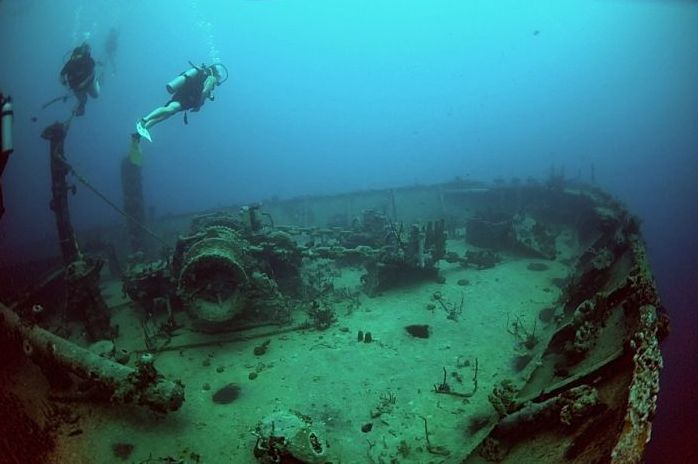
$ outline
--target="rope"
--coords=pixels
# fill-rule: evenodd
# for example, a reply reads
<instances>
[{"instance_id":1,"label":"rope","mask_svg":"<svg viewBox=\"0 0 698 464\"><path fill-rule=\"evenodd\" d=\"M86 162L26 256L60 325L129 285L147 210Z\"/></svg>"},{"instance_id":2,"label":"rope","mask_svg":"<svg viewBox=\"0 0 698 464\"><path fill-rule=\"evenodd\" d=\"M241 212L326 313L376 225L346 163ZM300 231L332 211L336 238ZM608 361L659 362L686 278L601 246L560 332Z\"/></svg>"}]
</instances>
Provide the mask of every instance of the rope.
<instances>
[{"instance_id":1,"label":"rope","mask_svg":"<svg viewBox=\"0 0 698 464\"><path fill-rule=\"evenodd\" d=\"M72 165L63 157L61 157L61 161L65 164L71 173L86 187L116 211L128 220L132 222L157 241L168 247L168 243L135 218L120 208L97 189L84 177L78 173Z\"/></svg>"}]
</instances>

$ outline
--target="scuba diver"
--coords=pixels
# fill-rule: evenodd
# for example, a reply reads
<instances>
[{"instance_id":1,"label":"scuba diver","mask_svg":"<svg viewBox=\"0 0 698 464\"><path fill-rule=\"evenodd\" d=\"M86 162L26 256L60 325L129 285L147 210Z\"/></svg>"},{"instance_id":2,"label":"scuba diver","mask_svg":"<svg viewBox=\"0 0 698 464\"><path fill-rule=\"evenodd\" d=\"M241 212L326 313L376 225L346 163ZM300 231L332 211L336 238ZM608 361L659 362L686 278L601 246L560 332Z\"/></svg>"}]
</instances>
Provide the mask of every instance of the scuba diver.
<instances>
[{"instance_id":1,"label":"scuba diver","mask_svg":"<svg viewBox=\"0 0 698 464\"><path fill-rule=\"evenodd\" d=\"M108 34L104 44L104 50L108 61L111 67L112 74L116 73L116 65L115 58L118 47L119 31L115 28L111 28Z\"/></svg>"},{"instance_id":2,"label":"scuba diver","mask_svg":"<svg viewBox=\"0 0 698 464\"><path fill-rule=\"evenodd\" d=\"M163 106L159 107L137 122L136 128L137 133L131 137L137 143L141 136L152 142L149 129L153 126L167 119L179 111L184 111L184 123L188 123L186 111L198 112L207 99L214 101L213 89L227 80L227 70L224 65L218 63L210 66L202 65L198 67L190 63L192 67L175 78L166 85L166 89L173 97ZM225 79L221 79L221 69L226 71Z\"/></svg>"},{"instance_id":3,"label":"scuba diver","mask_svg":"<svg viewBox=\"0 0 698 464\"><path fill-rule=\"evenodd\" d=\"M78 105L73 111L74 116L81 116L84 114L86 101L88 95L95 99L99 96L100 86L95 74L95 69L96 65L95 61L91 56L91 47L85 42L73 50L69 60L63 67L60 73L61 84L69 86L78 100Z\"/></svg>"}]
</instances>

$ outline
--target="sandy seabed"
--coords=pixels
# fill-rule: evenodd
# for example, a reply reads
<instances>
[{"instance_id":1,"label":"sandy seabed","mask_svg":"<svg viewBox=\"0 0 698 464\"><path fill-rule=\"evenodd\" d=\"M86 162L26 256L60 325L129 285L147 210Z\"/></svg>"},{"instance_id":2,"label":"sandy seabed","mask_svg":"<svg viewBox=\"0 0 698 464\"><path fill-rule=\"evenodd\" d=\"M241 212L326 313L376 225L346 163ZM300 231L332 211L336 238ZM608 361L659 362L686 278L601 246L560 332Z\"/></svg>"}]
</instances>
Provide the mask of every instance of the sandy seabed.
<instances>
[{"instance_id":1,"label":"sandy seabed","mask_svg":"<svg viewBox=\"0 0 698 464\"><path fill-rule=\"evenodd\" d=\"M566 278L573 253L559 242L562 255L555 261L545 261L548 270L531 271L528 264L542 261L506 256L492 269L476 270L442 262L440 268L446 283L425 283L390 290L371 298L361 294L359 307L349 311L344 303L336 306L337 322L325 331L300 331L213 346L163 352L156 356L156 368L170 379L181 379L186 387L186 400L181 409L164 417L135 407L111 407L100 405L77 405L82 434L62 440L60 455L71 463L168 462L157 459L170 457L185 463L254 463L255 425L274 411L293 410L310 417L327 449L325 463L419 463L458 462L482 440L469 426L474 417L496 417L487 395L504 378L521 383L536 361L516 373L512 363L520 348L506 325L517 319L543 340L554 328L538 320L538 312L555 305L561 292L552 280ZM142 315L121 294L120 282L106 282L104 292L120 330L117 348L143 350ZM333 283L335 288L360 289L361 268L341 268ZM472 393L475 359L478 365L478 388L470 398L434 393L434 387L442 382L445 367L451 391ZM227 405L212 402L213 392L231 382L240 386L240 397ZM414 338L404 328L411 324L429 324L430 338ZM185 329L172 339L172 345L186 344L202 336ZM428 452L423 420L427 419L431 446L450 451L448 458ZM112 447L116 443L130 443L134 449L127 458L115 457ZM435 297L450 307L463 301L462 313L453 321ZM448 250L462 254L466 247L459 241L449 240ZM384 398L395 397L377 418L373 412ZM358 342L358 331L371 332L372 343ZM254 348L270 339L265 354L256 356ZM305 316L299 310L293 318L301 322Z\"/></svg>"}]
</instances>

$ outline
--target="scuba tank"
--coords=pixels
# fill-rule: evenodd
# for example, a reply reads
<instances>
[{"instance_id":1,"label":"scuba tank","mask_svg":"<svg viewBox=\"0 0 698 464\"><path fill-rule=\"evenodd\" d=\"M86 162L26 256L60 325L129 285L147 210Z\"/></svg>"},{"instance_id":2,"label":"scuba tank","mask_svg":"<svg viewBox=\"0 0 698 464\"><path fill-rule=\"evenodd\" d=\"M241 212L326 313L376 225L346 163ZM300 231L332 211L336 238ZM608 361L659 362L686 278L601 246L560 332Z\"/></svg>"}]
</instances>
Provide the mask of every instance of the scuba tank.
<instances>
[{"instance_id":1,"label":"scuba tank","mask_svg":"<svg viewBox=\"0 0 698 464\"><path fill-rule=\"evenodd\" d=\"M1 109L0 118L0 176L2 175L10 155L13 151L13 139L12 135L13 123L13 108L10 96L6 97L0 92L0 105ZM0 184L0 219L3 215L5 210L4 206L2 190L2 184Z\"/></svg>"},{"instance_id":2,"label":"scuba tank","mask_svg":"<svg viewBox=\"0 0 698 464\"><path fill-rule=\"evenodd\" d=\"M187 79L192 78L201 70L193 65L190 69L182 73L175 78L168 82L166 86L166 90L171 94L173 94L183 86Z\"/></svg>"},{"instance_id":3,"label":"scuba tank","mask_svg":"<svg viewBox=\"0 0 698 464\"><path fill-rule=\"evenodd\" d=\"M13 150L13 139L12 135L13 123L13 110L11 98L5 97L0 93L0 104L1 108L0 121L0 173L1 175L9 157Z\"/></svg>"}]
</instances>

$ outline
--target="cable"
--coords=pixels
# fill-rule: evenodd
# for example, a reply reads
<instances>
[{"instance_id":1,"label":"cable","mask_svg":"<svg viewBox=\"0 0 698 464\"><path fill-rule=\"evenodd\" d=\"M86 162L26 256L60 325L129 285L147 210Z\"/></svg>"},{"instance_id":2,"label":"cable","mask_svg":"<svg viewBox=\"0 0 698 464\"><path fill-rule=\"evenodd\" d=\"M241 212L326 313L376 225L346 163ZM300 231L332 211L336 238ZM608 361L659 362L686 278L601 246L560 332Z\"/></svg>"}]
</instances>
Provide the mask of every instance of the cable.
<instances>
[{"instance_id":1,"label":"cable","mask_svg":"<svg viewBox=\"0 0 698 464\"><path fill-rule=\"evenodd\" d=\"M110 200L106 196L93 186L90 183L86 178L79 174L69 162L62 156L61 160L75 177L85 186L110 206L117 212L127 219L131 221L150 236L164 245L169 246L167 242L153 232L147 227L132 216L125 212Z\"/></svg>"}]
</instances>

